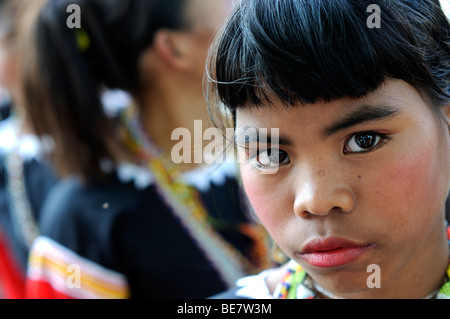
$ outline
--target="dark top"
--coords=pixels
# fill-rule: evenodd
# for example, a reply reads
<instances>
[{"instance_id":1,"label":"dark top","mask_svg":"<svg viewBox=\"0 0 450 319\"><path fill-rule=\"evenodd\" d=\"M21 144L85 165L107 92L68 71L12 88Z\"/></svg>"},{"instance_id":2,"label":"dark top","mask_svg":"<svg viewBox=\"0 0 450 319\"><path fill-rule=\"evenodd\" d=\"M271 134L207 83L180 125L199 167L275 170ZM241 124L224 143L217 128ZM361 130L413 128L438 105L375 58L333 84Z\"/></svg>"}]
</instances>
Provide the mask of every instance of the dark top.
<instances>
[{"instance_id":1,"label":"dark top","mask_svg":"<svg viewBox=\"0 0 450 319\"><path fill-rule=\"evenodd\" d=\"M132 298L204 298L220 292L227 288L213 268L179 222L160 199L152 183L144 189L137 189L133 182L123 183L115 175L111 175L107 182L91 182L85 186L75 179L60 181L50 194L42 212L41 225L42 235L46 236L79 255L101 266L124 275L128 282ZM222 221L228 221L234 224L248 220L243 208L239 186L234 178L227 176L223 183L211 183L207 189L200 192L202 199L210 214ZM235 229L219 232L227 241L245 253L250 252L254 241Z\"/></svg>"}]
</instances>

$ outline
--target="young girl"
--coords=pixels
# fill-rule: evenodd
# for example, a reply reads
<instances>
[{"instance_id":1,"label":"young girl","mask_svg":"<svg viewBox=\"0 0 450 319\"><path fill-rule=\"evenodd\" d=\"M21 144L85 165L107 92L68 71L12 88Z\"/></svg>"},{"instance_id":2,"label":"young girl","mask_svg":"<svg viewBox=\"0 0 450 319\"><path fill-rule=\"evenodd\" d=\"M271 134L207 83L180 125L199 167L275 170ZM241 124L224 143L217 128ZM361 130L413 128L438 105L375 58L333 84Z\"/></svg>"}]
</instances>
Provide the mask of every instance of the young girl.
<instances>
[{"instance_id":1,"label":"young girl","mask_svg":"<svg viewBox=\"0 0 450 319\"><path fill-rule=\"evenodd\" d=\"M248 159L240 165L243 184L254 210L277 244L291 260L285 266L239 280L235 290L218 298L450 298L449 233L445 216L445 204L450 184L450 25L436 0L411 1L357 0L244 0L239 2L215 43L209 73L211 81L211 103L234 118L238 141L246 141L245 145L236 145ZM241 137L242 128L279 129L277 136Z\"/></svg>"},{"instance_id":2,"label":"young girl","mask_svg":"<svg viewBox=\"0 0 450 319\"><path fill-rule=\"evenodd\" d=\"M225 165L211 172L189 164L175 166L170 157L172 147L179 142L171 140L171 131L180 127L194 131L194 120L204 120L203 127L207 128L207 115L202 87L207 50L214 33L231 9L231 1L189 0L90 0L76 1L50 0L41 12L35 25L28 63L25 67L25 89L33 126L39 134L51 134L55 142L54 162L64 180L54 187L43 209L40 221L41 235L34 243L30 257L27 292L30 298L202 298L221 291L243 275L267 266L264 233L253 223L240 203L240 194L232 166ZM134 100L117 119L106 116L100 97L105 87L127 91ZM76 24L77 14L81 15L80 27L69 28L67 21ZM69 4L79 5L69 9Z\"/></svg>"}]
</instances>

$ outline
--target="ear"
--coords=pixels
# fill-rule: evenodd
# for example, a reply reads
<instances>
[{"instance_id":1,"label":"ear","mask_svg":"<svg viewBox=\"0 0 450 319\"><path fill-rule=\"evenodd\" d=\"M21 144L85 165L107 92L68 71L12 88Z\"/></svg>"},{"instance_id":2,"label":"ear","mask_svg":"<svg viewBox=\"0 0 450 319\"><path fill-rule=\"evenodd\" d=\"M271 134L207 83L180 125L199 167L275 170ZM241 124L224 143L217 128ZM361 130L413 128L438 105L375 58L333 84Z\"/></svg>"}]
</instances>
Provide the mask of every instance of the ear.
<instances>
[{"instance_id":1,"label":"ear","mask_svg":"<svg viewBox=\"0 0 450 319\"><path fill-rule=\"evenodd\" d=\"M186 70L190 68L190 64L187 52L188 52L188 45L187 40L182 34L167 29L163 29L158 31L155 35L154 42L154 48L156 53L158 54L162 61L172 68L179 70Z\"/></svg>"}]
</instances>

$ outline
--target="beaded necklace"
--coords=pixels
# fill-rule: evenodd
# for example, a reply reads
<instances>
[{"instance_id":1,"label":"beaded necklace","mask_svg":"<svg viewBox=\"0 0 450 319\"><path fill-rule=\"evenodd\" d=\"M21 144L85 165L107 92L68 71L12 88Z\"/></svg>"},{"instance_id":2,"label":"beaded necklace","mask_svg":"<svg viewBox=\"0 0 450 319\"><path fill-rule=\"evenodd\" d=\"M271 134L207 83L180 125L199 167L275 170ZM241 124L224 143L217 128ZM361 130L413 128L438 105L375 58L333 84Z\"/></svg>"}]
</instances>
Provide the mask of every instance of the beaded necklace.
<instances>
[{"instance_id":1,"label":"beaded necklace","mask_svg":"<svg viewBox=\"0 0 450 319\"><path fill-rule=\"evenodd\" d=\"M180 223L193 241L218 273L225 284L233 286L236 280L251 272L255 272L270 266L266 245L266 238L262 225L243 223L238 226L238 230L252 238L256 242L255 253L256 266L252 264L240 251L223 239L213 226L218 221L211 218L203 204L199 193L195 188L180 181L181 172L178 168L163 151L154 144L145 132L141 123L135 107L131 106L122 111L122 120L124 124L119 133L131 151L147 164L154 177L156 191L173 215Z\"/></svg>"},{"instance_id":2,"label":"beaded necklace","mask_svg":"<svg viewBox=\"0 0 450 319\"><path fill-rule=\"evenodd\" d=\"M9 192L9 208L14 229L16 234L29 249L34 240L39 234L37 223L33 215L30 203L27 194L23 173L23 162L21 157L16 150L13 150L5 157L7 178L7 188Z\"/></svg>"},{"instance_id":3,"label":"beaded necklace","mask_svg":"<svg viewBox=\"0 0 450 319\"><path fill-rule=\"evenodd\" d=\"M8 190L9 194L8 206L11 213L11 218L15 233L19 237L26 247L30 248L34 240L39 234L37 223L33 215L30 203L28 197L23 172L23 160L21 155L19 154L18 145L17 145L5 155L6 181L6 189ZM18 138L20 137L18 131L22 123L22 121L15 117L11 119Z\"/></svg>"}]
</instances>

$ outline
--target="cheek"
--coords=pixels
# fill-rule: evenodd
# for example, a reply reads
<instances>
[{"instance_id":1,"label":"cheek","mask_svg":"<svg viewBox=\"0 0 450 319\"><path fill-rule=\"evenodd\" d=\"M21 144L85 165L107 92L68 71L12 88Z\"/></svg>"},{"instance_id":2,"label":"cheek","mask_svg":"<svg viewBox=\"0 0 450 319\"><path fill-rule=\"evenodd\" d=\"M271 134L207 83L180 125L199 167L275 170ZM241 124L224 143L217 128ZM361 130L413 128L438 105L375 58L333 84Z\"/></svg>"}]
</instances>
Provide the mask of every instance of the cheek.
<instances>
[{"instance_id":1,"label":"cheek","mask_svg":"<svg viewBox=\"0 0 450 319\"><path fill-rule=\"evenodd\" d=\"M284 212L290 212L288 196L289 192L286 188L286 185L278 181L276 176L272 176L268 177L259 173L251 168L241 165L241 174L246 194L255 212L268 231L274 238L278 237L277 232L283 229L283 221L286 217Z\"/></svg>"},{"instance_id":2,"label":"cheek","mask_svg":"<svg viewBox=\"0 0 450 319\"><path fill-rule=\"evenodd\" d=\"M444 163L434 145L429 145L420 149L420 151L408 151L383 164L385 169L378 172L378 176L374 179L376 184L368 187L376 190L375 198L378 206L382 205L381 216L386 213L385 217L392 223L396 220L399 225L409 225L413 222L425 222L430 219L431 215L438 214L446 195L448 187L448 176L442 169Z\"/></svg>"}]
</instances>

